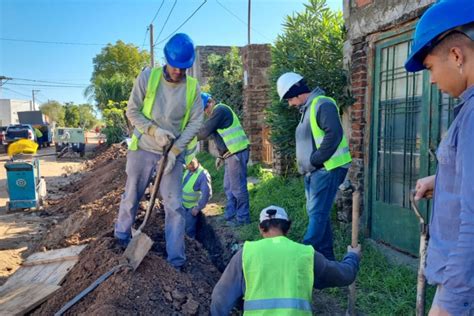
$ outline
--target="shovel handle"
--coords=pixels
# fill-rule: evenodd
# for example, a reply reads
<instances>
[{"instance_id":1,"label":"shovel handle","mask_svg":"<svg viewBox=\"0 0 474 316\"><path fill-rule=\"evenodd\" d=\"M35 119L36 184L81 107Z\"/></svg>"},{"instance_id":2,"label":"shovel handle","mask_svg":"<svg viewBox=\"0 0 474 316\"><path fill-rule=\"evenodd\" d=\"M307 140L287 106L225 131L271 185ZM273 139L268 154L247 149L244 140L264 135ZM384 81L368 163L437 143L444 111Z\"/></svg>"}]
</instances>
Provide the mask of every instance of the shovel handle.
<instances>
[{"instance_id":1,"label":"shovel handle","mask_svg":"<svg viewBox=\"0 0 474 316\"><path fill-rule=\"evenodd\" d=\"M138 233L141 232L145 225L154 206L156 197L164 172L168 159L168 155L173 145L174 141L172 139L170 143L167 147L166 146L163 152L163 156L158 162L159 165L158 168L154 183L153 184L153 188L147 208L144 219L142 223L139 227L137 231Z\"/></svg>"},{"instance_id":2,"label":"shovel handle","mask_svg":"<svg viewBox=\"0 0 474 316\"><path fill-rule=\"evenodd\" d=\"M352 230L351 243L351 247L356 248L358 245L359 223L360 211L360 191L354 191L352 195ZM346 315L356 315L356 310L355 306L356 302L356 290L355 281L349 285L348 302L348 310L346 311Z\"/></svg>"}]
</instances>

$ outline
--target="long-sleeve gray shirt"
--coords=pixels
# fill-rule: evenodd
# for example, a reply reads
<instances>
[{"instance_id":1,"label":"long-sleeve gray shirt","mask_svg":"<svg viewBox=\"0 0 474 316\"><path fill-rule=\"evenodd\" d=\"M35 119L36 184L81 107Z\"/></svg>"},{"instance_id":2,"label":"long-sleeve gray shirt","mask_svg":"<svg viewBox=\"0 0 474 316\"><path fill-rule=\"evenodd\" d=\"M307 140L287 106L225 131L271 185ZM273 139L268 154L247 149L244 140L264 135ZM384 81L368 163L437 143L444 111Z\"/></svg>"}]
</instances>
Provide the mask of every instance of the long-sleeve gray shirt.
<instances>
[{"instance_id":1,"label":"long-sleeve gray shirt","mask_svg":"<svg viewBox=\"0 0 474 316\"><path fill-rule=\"evenodd\" d=\"M197 179L193 186L193 190L196 192L201 191L201 196L197 206L198 210L200 211L205 207L209 200L212 196L212 191L211 178L207 170L205 168ZM183 180L183 188L194 173L189 172L187 176Z\"/></svg>"},{"instance_id":2,"label":"long-sleeve gray shirt","mask_svg":"<svg viewBox=\"0 0 474 316\"><path fill-rule=\"evenodd\" d=\"M186 78L178 83L166 82L164 74L161 78L156 95L152 111L152 118L156 125L163 129L170 131L176 138L174 146L182 152L198 132L201 126L203 119L202 101L200 97L200 89L198 85L194 102L192 107L188 124L182 132L180 128L186 111ZM128 102L127 113L127 117L133 125L144 132L137 145L142 149L151 152L162 153L162 148L158 146L153 136L146 134L147 130L153 122L142 114L142 108L151 71L151 68L145 68L140 74L136 80Z\"/></svg>"},{"instance_id":3,"label":"long-sleeve gray shirt","mask_svg":"<svg viewBox=\"0 0 474 316\"><path fill-rule=\"evenodd\" d=\"M220 279L214 288L212 293L211 310L211 315L219 316L228 315L240 298L244 295L246 287L242 265L242 258L243 250L241 249L231 259ZM325 258L322 254L315 252L314 257L314 282L313 287L317 289L321 289L329 287L339 287L351 284L355 279L359 266L359 257L354 253L348 253L341 262L331 261Z\"/></svg>"},{"instance_id":4,"label":"long-sleeve gray shirt","mask_svg":"<svg viewBox=\"0 0 474 316\"><path fill-rule=\"evenodd\" d=\"M310 108L311 104L316 97L324 94L324 91L319 88L315 88L310 94L306 103L300 107L301 117L295 132L296 144L296 155L299 174L305 175L323 167L323 163L329 159L333 155L342 139L343 135L343 131L337 108L330 102L326 102L320 105L316 114L316 121L318 125L325 133L324 139L317 150L311 130L310 119Z\"/></svg>"},{"instance_id":5,"label":"long-sleeve gray shirt","mask_svg":"<svg viewBox=\"0 0 474 316\"><path fill-rule=\"evenodd\" d=\"M464 308L470 309L474 303L474 162L474 84L460 95L461 102L454 108L457 115L439 146L437 153L438 165L435 181L435 188L432 215L430 226L430 238L427 256L426 277L431 284L441 284L444 289L437 299L441 306L454 315Z\"/></svg>"}]
</instances>

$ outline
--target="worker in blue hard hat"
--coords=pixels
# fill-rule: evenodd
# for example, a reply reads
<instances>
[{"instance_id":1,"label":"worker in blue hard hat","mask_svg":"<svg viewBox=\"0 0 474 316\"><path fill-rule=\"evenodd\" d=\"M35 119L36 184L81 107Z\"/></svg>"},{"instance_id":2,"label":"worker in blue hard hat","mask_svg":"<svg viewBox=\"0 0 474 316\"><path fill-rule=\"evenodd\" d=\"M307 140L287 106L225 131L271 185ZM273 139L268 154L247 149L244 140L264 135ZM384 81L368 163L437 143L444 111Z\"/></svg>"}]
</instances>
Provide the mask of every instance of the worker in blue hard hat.
<instances>
[{"instance_id":1,"label":"worker in blue hard hat","mask_svg":"<svg viewBox=\"0 0 474 316\"><path fill-rule=\"evenodd\" d=\"M471 160L474 155L474 139L473 135L474 121L474 0L446 0L435 3L423 15L417 25L411 53L405 64L407 70L413 72L425 69L429 71L432 83L436 83L439 89L460 101L454 108L455 119L441 142L437 151L438 168L435 175L417 180L416 187L416 199L422 198L428 190L434 190L434 197L425 274L429 283L438 285L429 315L474 315L474 165Z\"/></svg>"},{"instance_id":2,"label":"worker in blue hard hat","mask_svg":"<svg viewBox=\"0 0 474 316\"><path fill-rule=\"evenodd\" d=\"M179 33L171 37L164 47L164 54L167 62L163 67L153 68L145 68L138 77L134 85L127 107L127 116L134 127L132 138L129 147L126 166L127 180L125 190L121 200L119 212L115 227L115 237L120 245L126 246L131 238L131 229L136 217L138 204L142 197L158 162L162 159L167 148L172 147L169 151L163 177L159 188L163 201L165 212L165 228L166 248L170 264L179 269L185 262L184 242L185 228L185 221L182 203L182 188L183 166L188 155L192 157L196 142L196 135L202 123L203 115L199 86L196 79L186 74L186 70L192 66L195 58L193 41L187 34Z\"/></svg>"},{"instance_id":3,"label":"worker in blue hard hat","mask_svg":"<svg viewBox=\"0 0 474 316\"><path fill-rule=\"evenodd\" d=\"M237 115L229 106L222 103L217 103L211 95L207 93L201 93L204 110L208 118L198 133L198 139L201 140L211 137L213 138L220 156L216 160L216 169L224 164L224 188L227 199L224 216L228 226L241 226L250 223L249 204L249 195L247 187L247 165L249 158L249 141Z\"/></svg>"}]
</instances>

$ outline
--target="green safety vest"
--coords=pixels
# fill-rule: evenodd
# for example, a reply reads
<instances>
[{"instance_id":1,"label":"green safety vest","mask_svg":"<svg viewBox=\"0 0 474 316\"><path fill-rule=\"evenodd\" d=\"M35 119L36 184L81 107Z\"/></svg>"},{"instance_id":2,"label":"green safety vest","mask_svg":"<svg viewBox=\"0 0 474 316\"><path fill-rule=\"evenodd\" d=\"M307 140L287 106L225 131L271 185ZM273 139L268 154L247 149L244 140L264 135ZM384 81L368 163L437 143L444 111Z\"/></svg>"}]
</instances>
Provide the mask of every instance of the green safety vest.
<instances>
[{"instance_id":1,"label":"green safety vest","mask_svg":"<svg viewBox=\"0 0 474 316\"><path fill-rule=\"evenodd\" d=\"M234 154L247 148L250 143L240 123L239 119L232 109L228 106L224 104L220 103L215 107L222 106L228 108L231 112L233 116L233 121L231 125L227 128L223 129L217 129L218 134L221 136L224 142L230 153Z\"/></svg>"},{"instance_id":2,"label":"green safety vest","mask_svg":"<svg viewBox=\"0 0 474 316\"><path fill-rule=\"evenodd\" d=\"M149 78L145 97L141 111L146 118L152 120L152 111L157 91L163 72L162 68L153 68ZM196 95L198 83L196 79L190 76L186 76L186 108L185 115L181 123L180 131L183 131L188 123L191 111ZM197 148L197 138L195 136L187 146L185 159L187 164L195 157ZM135 127L133 133L131 142L128 148L133 151L137 150L138 148L139 139L144 132Z\"/></svg>"},{"instance_id":3,"label":"green safety vest","mask_svg":"<svg viewBox=\"0 0 474 316\"><path fill-rule=\"evenodd\" d=\"M244 296L244 315L312 315L311 303L314 279L314 247L297 243L283 236L279 236L251 242L245 242L243 249L242 260L246 289Z\"/></svg>"},{"instance_id":4,"label":"green safety vest","mask_svg":"<svg viewBox=\"0 0 474 316\"><path fill-rule=\"evenodd\" d=\"M199 166L193 173L185 184L184 181L189 174L189 170L186 170L183 176L183 181L184 185L183 190L183 206L188 209L192 208L197 205L201 197L201 191L194 191L194 186L196 182L200 175L204 170L203 166Z\"/></svg>"},{"instance_id":5,"label":"green safety vest","mask_svg":"<svg viewBox=\"0 0 474 316\"><path fill-rule=\"evenodd\" d=\"M334 99L322 95L315 98L312 102L310 108L310 124L314 141L318 150L325 136L325 132L318 126L316 117L319 106L325 101L330 101L338 109L336 102ZM344 165L352 161L350 153L349 148L348 142L344 134L336 150L332 156L328 160L324 162L324 166L327 171L331 170Z\"/></svg>"}]
</instances>

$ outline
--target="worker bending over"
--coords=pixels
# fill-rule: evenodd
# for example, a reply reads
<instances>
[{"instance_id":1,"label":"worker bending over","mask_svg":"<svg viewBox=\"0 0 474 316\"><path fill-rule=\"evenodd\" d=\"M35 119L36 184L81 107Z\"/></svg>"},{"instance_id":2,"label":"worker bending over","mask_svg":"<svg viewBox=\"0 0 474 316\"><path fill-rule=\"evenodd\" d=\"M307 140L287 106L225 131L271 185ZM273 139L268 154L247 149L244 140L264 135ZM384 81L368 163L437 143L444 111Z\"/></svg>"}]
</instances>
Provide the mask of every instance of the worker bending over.
<instances>
[{"instance_id":1,"label":"worker bending over","mask_svg":"<svg viewBox=\"0 0 474 316\"><path fill-rule=\"evenodd\" d=\"M216 165L217 169L223 162L224 166L224 188L227 199L227 202L224 213L224 217L229 226L240 226L250 223L249 206L249 196L247 188L247 165L249 158L249 141L241 125L238 117L230 107L221 103L217 104L210 94L206 93L201 93L205 113L209 117L199 132L198 139L202 140L212 136L215 142L220 156L216 159Z\"/></svg>"}]
</instances>

